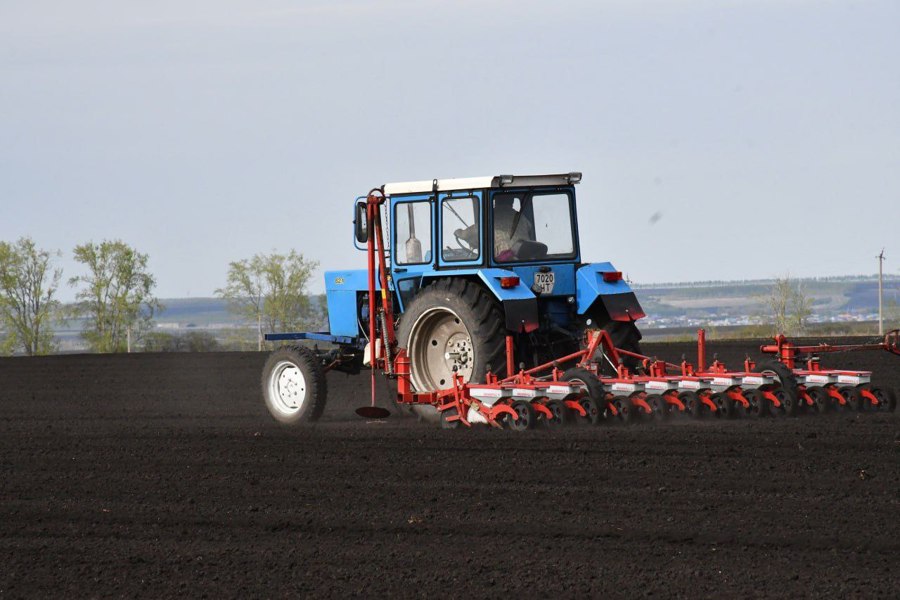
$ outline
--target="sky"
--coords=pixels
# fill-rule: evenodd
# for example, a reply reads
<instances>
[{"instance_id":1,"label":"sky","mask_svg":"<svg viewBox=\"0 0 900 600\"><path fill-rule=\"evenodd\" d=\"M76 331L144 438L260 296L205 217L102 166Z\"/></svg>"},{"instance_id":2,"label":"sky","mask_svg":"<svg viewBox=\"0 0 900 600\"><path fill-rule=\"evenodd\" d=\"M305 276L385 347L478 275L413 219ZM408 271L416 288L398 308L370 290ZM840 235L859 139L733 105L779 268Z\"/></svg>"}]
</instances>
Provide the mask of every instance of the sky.
<instances>
[{"instance_id":1,"label":"sky","mask_svg":"<svg viewBox=\"0 0 900 600\"><path fill-rule=\"evenodd\" d=\"M321 292L324 269L365 268L365 256L352 245L352 200L385 182L439 178L580 171L585 175L577 189L583 261L610 261L636 283L875 273L879 250L885 249L887 273L900 272L900 2L784 0L596 0L583 2L372 0L267 0L90 1L0 0L0 241L30 236L43 248L60 251L66 279L83 272L72 259L72 248L89 240L120 239L149 255L159 297L208 296L224 284L229 262L263 252L296 250L321 264L310 291ZM65 285L59 297L70 300L75 292Z\"/></svg>"}]
</instances>

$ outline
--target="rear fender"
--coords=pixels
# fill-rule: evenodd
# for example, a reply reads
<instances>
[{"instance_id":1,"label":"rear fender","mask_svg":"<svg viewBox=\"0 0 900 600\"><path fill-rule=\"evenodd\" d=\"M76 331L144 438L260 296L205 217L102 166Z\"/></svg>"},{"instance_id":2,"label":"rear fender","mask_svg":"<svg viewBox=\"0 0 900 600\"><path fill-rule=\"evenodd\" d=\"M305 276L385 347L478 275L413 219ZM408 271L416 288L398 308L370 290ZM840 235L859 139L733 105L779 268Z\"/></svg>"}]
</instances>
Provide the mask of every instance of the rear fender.
<instances>
[{"instance_id":1,"label":"rear fender","mask_svg":"<svg viewBox=\"0 0 900 600\"><path fill-rule=\"evenodd\" d=\"M586 265L579 268L576 274L576 302L578 314L583 315L590 313L594 313L601 308L606 312L611 320L627 322L637 320L646 316L630 286L622 279L610 282L603 280L603 273L617 272L611 263L606 262Z\"/></svg>"},{"instance_id":2,"label":"rear fender","mask_svg":"<svg viewBox=\"0 0 900 600\"><path fill-rule=\"evenodd\" d=\"M519 277L516 273L509 270L497 268L486 269L477 269L453 271L451 277L463 277L481 283L499 301L504 311L506 329L518 333L527 333L537 330L539 326L537 297L522 281L517 286L505 288L501 286L501 279L507 277ZM425 280L448 277L452 273L445 271L439 271L426 276Z\"/></svg>"}]
</instances>

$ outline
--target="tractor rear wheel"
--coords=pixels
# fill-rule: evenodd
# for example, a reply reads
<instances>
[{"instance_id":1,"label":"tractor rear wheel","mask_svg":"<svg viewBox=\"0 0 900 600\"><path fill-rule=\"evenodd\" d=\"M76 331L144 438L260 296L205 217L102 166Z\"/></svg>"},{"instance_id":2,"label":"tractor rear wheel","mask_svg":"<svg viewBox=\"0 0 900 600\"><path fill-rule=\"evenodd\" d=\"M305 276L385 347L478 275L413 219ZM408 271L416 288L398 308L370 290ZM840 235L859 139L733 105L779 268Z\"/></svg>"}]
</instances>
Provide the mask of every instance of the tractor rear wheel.
<instances>
[{"instance_id":1,"label":"tractor rear wheel","mask_svg":"<svg viewBox=\"0 0 900 600\"><path fill-rule=\"evenodd\" d=\"M413 388L419 392L429 392L452 387L454 371L464 381L482 381L490 364L496 374L502 376L505 372L505 335L504 320L497 302L481 287L475 283L459 278L439 280L423 289L409 304L400 320L398 331L398 345L406 350L410 360L410 376ZM437 422L439 416L433 406L414 406L412 410L425 420Z\"/></svg>"},{"instance_id":2,"label":"tractor rear wheel","mask_svg":"<svg viewBox=\"0 0 900 600\"><path fill-rule=\"evenodd\" d=\"M280 348L272 352L267 359L263 369L261 384L263 395L268 411L274 419L283 424L291 426L318 420L323 412L327 397L327 384L324 371L318 357L311 349L300 346Z\"/></svg>"}]
</instances>

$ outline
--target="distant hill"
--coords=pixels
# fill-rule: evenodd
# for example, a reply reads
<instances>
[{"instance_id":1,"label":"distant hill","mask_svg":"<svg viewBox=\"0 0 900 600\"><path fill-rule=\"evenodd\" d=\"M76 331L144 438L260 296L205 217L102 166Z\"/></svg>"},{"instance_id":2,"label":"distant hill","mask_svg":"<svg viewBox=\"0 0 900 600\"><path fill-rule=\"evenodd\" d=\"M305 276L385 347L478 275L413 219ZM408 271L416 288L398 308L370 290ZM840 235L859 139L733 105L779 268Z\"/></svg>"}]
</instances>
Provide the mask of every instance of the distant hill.
<instances>
[{"instance_id":1,"label":"distant hill","mask_svg":"<svg viewBox=\"0 0 900 600\"><path fill-rule=\"evenodd\" d=\"M771 312L766 304L775 280L749 280L745 281L716 281L654 284L636 283L631 284L648 315L644 328L704 325L737 326L765 322ZM868 321L877 320L878 300L878 284L876 276L854 276L850 277L805 278L797 280L803 292L810 300L813 313L810 321L818 323ZM887 276L884 281L884 304L900 303L900 276Z\"/></svg>"},{"instance_id":2,"label":"distant hill","mask_svg":"<svg viewBox=\"0 0 900 600\"><path fill-rule=\"evenodd\" d=\"M661 283L631 283L648 316L640 325L647 337L669 336L694 331L697 327L718 328L720 332L738 331L742 328L768 322L769 312L766 302L775 280L749 280ZM811 301L813 313L811 322L820 324L839 323L859 324L870 323L877 319L878 295L877 277L872 276L809 278L797 280ZM254 327L229 310L227 300L211 297L160 299L165 307L155 318L156 330L178 335L192 331L208 331L221 341ZM80 351L85 347L79 335L80 323L74 320L65 328L60 327L56 332L63 351ZM900 305L900 276L887 276L884 283L885 303ZM324 296L314 296L313 302L324 301ZM851 330L858 331L861 327L853 326Z\"/></svg>"}]
</instances>

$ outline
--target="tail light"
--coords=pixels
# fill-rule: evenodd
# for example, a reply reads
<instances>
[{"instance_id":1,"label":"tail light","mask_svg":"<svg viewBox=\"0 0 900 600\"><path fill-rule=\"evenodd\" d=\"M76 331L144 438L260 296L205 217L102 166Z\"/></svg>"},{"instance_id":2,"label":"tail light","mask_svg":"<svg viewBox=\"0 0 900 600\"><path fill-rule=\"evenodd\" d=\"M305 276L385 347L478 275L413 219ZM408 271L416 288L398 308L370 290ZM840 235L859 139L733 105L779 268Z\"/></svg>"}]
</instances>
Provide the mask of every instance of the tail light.
<instances>
[{"instance_id":1,"label":"tail light","mask_svg":"<svg viewBox=\"0 0 900 600\"><path fill-rule=\"evenodd\" d=\"M520 283L520 280L518 276L509 276L505 277L500 277L500 284L501 288L506 289L517 287Z\"/></svg>"},{"instance_id":2,"label":"tail light","mask_svg":"<svg viewBox=\"0 0 900 600\"><path fill-rule=\"evenodd\" d=\"M603 281L607 283L614 283L622 280L622 273L618 271L612 272L603 272L602 275Z\"/></svg>"}]
</instances>

